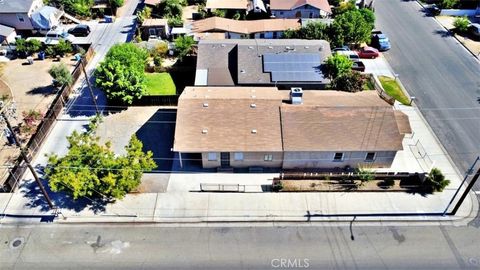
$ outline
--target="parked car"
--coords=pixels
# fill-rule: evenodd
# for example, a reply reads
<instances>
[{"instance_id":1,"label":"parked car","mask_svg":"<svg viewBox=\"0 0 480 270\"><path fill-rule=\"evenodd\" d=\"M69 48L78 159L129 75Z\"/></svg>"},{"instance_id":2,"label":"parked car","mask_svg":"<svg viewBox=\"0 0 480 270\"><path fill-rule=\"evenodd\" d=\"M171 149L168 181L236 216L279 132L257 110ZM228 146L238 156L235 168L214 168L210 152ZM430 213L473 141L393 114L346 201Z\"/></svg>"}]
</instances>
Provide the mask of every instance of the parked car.
<instances>
[{"instance_id":1,"label":"parked car","mask_svg":"<svg viewBox=\"0 0 480 270\"><path fill-rule=\"evenodd\" d=\"M332 50L333 52L344 51L350 51L350 48L349 47L344 45L344 46L339 47L335 48Z\"/></svg>"},{"instance_id":2,"label":"parked car","mask_svg":"<svg viewBox=\"0 0 480 270\"><path fill-rule=\"evenodd\" d=\"M74 35L74 36L85 37L89 35L91 31L89 26L88 25L80 24L68 30L68 33Z\"/></svg>"},{"instance_id":3,"label":"parked car","mask_svg":"<svg viewBox=\"0 0 480 270\"><path fill-rule=\"evenodd\" d=\"M371 44L371 46L376 48L380 51L386 51L390 49L391 47L391 45L388 37L380 31L372 31Z\"/></svg>"},{"instance_id":4,"label":"parked car","mask_svg":"<svg viewBox=\"0 0 480 270\"><path fill-rule=\"evenodd\" d=\"M469 33L474 37L477 39L480 39L480 24L478 23L473 23L469 25Z\"/></svg>"},{"instance_id":5,"label":"parked car","mask_svg":"<svg viewBox=\"0 0 480 270\"><path fill-rule=\"evenodd\" d=\"M352 68L352 70L363 72L365 71L365 66L363 62L361 61L353 61Z\"/></svg>"},{"instance_id":6,"label":"parked car","mask_svg":"<svg viewBox=\"0 0 480 270\"><path fill-rule=\"evenodd\" d=\"M367 46L363 47L357 51L358 56L361 58L375 58L379 56L379 51L375 48Z\"/></svg>"},{"instance_id":7,"label":"parked car","mask_svg":"<svg viewBox=\"0 0 480 270\"><path fill-rule=\"evenodd\" d=\"M360 59L360 58L356 52L354 51L353 51L347 50L349 51L337 51L334 53L341 54L347 56L350 60L355 61Z\"/></svg>"},{"instance_id":8,"label":"parked car","mask_svg":"<svg viewBox=\"0 0 480 270\"><path fill-rule=\"evenodd\" d=\"M436 16L440 15L441 11L441 10L436 4L432 4L432 5L427 6L424 8L427 14L431 16Z\"/></svg>"}]
</instances>

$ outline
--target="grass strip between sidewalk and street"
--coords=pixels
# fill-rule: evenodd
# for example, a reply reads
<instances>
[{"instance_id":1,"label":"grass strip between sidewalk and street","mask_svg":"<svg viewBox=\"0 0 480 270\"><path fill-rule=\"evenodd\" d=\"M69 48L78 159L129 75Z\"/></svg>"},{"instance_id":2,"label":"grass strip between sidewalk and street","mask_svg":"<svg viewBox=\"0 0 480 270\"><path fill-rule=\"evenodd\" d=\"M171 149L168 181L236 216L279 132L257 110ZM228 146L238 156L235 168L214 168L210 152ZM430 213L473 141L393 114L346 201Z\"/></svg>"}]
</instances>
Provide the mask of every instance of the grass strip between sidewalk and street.
<instances>
[{"instance_id":1,"label":"grass strip between sidewalk and street","mask_svg":"<svg viewBox=\"0 0 480 270\"><path fill-rule=\"evenodd\" d=\"M379 76L378 78L380 81L386 93L398 101L405 105L410 105L410 102L408 97L404 94L399 85L395 80L395 79L390 77L384 76Z\"/></svg>"}]
</instances>

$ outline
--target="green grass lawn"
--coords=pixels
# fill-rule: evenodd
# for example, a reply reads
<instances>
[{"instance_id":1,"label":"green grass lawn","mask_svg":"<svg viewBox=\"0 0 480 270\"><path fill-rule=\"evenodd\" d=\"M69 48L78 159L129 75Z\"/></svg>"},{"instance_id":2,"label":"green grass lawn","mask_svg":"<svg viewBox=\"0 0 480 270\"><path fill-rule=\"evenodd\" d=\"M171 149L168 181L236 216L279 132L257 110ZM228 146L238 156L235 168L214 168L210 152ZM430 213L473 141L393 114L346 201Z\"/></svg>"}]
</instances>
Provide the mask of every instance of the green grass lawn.
<instances>
[{"instance_id":1,"label":"green grass lawn","mask_svg":"<svg viewBox=\"0 0 480 270\"><path fill-rule=\"evenodd\" d=\"M408 98L403 92L398 84L395 80L396 79L384 76L380 76L378 77L384 89L387 93L389 95L398 101L405 105L410 105L410 102Z\"/></svg>"},{"instance_id":2,"label":"green grass lawn","mask_svg":"<svg viewBox=\"0 0 480 270\"><path fill-rule=\"evenodd\" d=\"M147 88L146 95L176 95L176 87L169 73L146 73L146 84Z\"/></svg>"}]
</instances>

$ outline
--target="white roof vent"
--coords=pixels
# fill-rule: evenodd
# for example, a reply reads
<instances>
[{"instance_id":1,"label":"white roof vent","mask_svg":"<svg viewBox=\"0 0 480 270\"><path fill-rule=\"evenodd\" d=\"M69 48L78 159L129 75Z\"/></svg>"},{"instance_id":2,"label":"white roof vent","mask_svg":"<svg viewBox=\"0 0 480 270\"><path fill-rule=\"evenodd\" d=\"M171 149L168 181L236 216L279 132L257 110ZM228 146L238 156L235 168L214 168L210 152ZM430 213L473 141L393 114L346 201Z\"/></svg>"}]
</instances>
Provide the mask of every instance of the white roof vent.
<instances>
[{"instance_id":1,"label":"white roof vent","mask_svg":"<svg viewBox=\"0 0 480 270\"><path fill-rule=\"evenodd\" d=\"M268 49L273 49L273 46L268 46Z\"/></svg>"},{"instance_id":2,"label":"white roof vent","mask_svg":"<svg viewBox=\"0 0 480 270\"><path fill-rule=\"evenodd\" d=\"M208 129L203 129L202 132L202 134L207 134L208 133Z\"/></svg>"},{"instance_id":3,"label":"white roof vent","mask_svg":"<svg viewBox=\"0 0 480 270\"><path fill-rule=\"evenodd\" d=\"M250 104L251 109L252 108L256 108L256 104L255 103L251 103L253 104Z\"/></svg>"},{"instance_id":4,"label":"white roof vent","mask_svg":"<svg viewBox=\"0 0 480 270\"><path fill-rule=\"evenodd\" d=\"M226 44L221 44L221 47L226 47Z\"/></svg>"},{"instance_id":5,"label":"white roof vent","mask_svg":"<svg viewBox=\"0 0 480 270\"><path fill-rule=\"evenodd\" d=\"M252 46L248 46L249 49L254 49L254 47Z\"/></svg>"},{"instance_id":6,"label":"white roof vent","mask_svg":"<svg viewBox=\"0 0 480 270\"><path fill-rule=\"evenodd\" d=\"M257 130L256 129L252 129L251 132L253 134L257 134Z\"/></svg>"},{"instance_id":7,"label":"white roof vent","mask_svg":"<svg viewBox=\"0 0 480 270\"><path fill-rule=\"evenodd\" d=\"M254 95L251 96L252 100L253 99L257 97Z\"/></svg>"},{"instance_id":8,"label":"white roof vent","mask_svg":"<svg viewBox=\"0 0 480 270\"><path fill-rule=\"evenodd\" d=\"M308 49L309 49L309 46L306 46L303 48Z\"/></svg>"},{"instance_id":9,"label":"white roof vent","mask_svg":"<svg viewBox=\"0 0 480 270\"><path fill-rule=\"evenodd\" d=\"M303 102L303 92L302 88L294 87L292 87L291 90L290 95L291 99L291 103L296 105L304 103Z\"/></svg>"},{"instance_id":10,"label":"white roof vent","mask_svg":"<svg viewBox=\"0 0 480 270\"><path fill-rule=\"evenodd\" d=\"M246 72L243 68L242 70L241 68L240 73L246 73Z\"/></svg>"},{"instance_id":11,"label":"white roof vent","mask_svg":"<svg viewBox=\"0 0 480 270\"><path fill-rule=\"evenodd\" d=\"M203 103L203 107L206 108L210 107L209 106L209 104L207 103Z\"/></svg>"}]
</instances>

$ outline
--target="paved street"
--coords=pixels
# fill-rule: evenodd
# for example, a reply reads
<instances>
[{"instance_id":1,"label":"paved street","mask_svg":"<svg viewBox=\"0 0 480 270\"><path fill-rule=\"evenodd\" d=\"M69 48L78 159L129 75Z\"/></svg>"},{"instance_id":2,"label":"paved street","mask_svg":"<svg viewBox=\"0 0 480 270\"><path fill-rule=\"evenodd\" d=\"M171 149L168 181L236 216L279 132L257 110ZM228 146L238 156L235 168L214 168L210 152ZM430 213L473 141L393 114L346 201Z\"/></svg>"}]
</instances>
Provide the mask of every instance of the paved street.
<instances>
[{"instance_id":1,"label":"paved street","mask_svg":"<svg viewBox=\"0 0 480 270\"><path fill-rule=\"evenodd\" d=\"M389 36L392 43L392 49L384 54L387 59L404 84L411 96L415 96L417 105L459 169L462 175L480 153L480 107L479 103L480 93L480 65L474 58L431 17L426 17L421 8L415 1L386 0L375 2L375 11L377 18L376 27L384 32Z\"/></svg>"},{"instance_id":2,"label":"paved street","mask_svg":"<svg viewBox=\"0 0 480 270\"><path fill-rule=\"evenodd\" d=\"M171 228L136 225L114 226L61 226L51 225L31 227L3 227L0 231L0 253L1 269L84 269L288 269L451 269L480 269L480 253L478 246L480 235L478 227L422 227L362 226L353 221L352 228L347 222L340 226L331 226L327 224L317 227L304 226L288 227L197 227ZM297 266L281 267L282 258L286 263L289 261Z\"/></svg>"}]
</instances>

